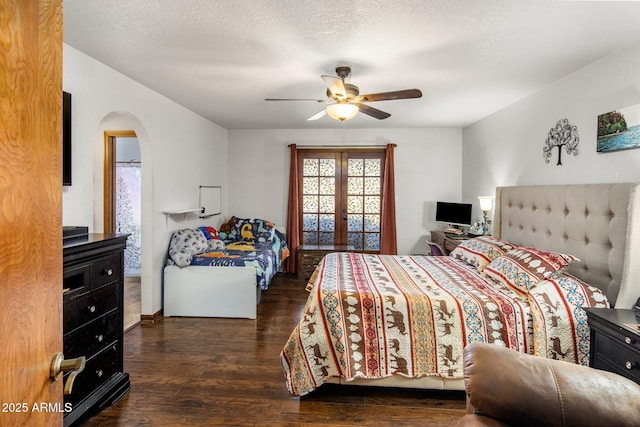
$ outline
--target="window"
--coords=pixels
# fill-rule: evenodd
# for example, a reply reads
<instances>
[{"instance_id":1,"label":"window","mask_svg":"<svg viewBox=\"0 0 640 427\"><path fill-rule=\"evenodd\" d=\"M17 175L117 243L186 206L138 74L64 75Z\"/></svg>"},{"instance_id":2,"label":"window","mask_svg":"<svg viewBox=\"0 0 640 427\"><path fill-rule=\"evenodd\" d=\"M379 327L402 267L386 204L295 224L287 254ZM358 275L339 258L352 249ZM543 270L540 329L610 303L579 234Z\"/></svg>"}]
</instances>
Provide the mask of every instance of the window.
<instances>
[{"instance_id":1,"label":"window","mask_svg":"<svg viewBox=\"0 0 640 427\"><path fill-rule=\"evenodd\" d=\"M299 198L301 209L301 239L303 244L332 245L353 245L358 251L373 252L380 252L380 238L382 182L384 174L384 150L299 150L298 165L300 187Z\"/></svg>"}]
</instances>

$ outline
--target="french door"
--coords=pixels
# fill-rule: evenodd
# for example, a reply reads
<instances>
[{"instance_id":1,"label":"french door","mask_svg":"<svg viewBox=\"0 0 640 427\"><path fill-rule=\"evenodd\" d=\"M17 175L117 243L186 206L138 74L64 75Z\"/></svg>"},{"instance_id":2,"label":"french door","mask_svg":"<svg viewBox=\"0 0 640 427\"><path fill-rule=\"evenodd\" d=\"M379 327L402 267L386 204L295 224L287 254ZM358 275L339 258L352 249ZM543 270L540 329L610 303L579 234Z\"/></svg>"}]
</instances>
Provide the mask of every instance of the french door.
<instances>
[{"instance_id":1,"label":"french door","mask_svg":"<svg viewBox=\"0 0 640 427\"><path fill-rule=\"evenodd\" d=\"M359 251L377 253L380 248L380 236L382 189L385 150L328 150L298 149L298 166L300 187L299 196L301 235L302 244L325 245L352 245Z\"/></svg>"}]
</instances>

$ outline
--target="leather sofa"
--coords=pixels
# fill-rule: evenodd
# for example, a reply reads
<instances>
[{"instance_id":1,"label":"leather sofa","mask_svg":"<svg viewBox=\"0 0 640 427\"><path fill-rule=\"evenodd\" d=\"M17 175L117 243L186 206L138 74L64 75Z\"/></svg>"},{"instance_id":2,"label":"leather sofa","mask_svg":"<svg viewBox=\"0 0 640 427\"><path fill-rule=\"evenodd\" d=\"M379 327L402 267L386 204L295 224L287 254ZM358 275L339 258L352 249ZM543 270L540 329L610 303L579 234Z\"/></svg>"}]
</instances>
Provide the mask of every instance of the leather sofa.
<instances>
[{"instance_id":1,"label":"leather sofa","mask_svg":"<svg viewBox=\"0 0 640 427\"><path fill-rule=\"evenodd\" d=\"M570 363L523 354L497 345L487 344L469 344L464 351L464 378L467 397L467 414L458 422L458 427L493 426L599 426L640 426L640 385L616 374Z\"/></svg>"}]
</instances>

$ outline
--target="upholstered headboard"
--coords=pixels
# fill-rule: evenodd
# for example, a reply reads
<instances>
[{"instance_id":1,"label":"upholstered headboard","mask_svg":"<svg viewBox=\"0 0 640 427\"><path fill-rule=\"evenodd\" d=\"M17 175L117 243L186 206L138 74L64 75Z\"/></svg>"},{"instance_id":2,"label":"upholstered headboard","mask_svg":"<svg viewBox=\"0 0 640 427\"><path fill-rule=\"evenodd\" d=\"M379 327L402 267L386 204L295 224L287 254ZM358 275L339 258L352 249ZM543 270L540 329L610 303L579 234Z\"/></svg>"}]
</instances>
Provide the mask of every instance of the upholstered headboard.
<instances>
[{"instance_id":1,"label":"upholstered headboard","mask_svg":"<svg viewBox=\"0 0 640 427\"><path fill-rule=\"evenodd\" d=\"M631 308L640 294L640 184L620 183L616 184L601 184L499 187L496 191L496 205L493 232L495 236L517 244L532 246L547 250L571 254L581 260L570 264L569 273L604 291L611 304L619 308Z\"/></svg>"}]
</instances>

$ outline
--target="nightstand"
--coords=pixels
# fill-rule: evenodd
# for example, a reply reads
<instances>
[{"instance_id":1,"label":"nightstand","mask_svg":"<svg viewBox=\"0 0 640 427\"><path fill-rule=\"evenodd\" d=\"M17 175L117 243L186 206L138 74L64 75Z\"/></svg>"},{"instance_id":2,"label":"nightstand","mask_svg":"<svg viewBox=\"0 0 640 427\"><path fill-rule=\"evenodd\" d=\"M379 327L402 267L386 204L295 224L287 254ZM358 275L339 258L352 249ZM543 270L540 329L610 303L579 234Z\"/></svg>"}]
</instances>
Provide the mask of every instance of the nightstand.
<instances>
[{"instance_id":1,"label":"nightstand","mask_svg":"<svg viewBox=\"0 0 640 427\"><path fill-rule=\"evenodd\" d=\"M634 310L595 308L585 308L591 330L590 337L590 366L594 368L614 372L640 384L640 330L637 326L640 321L635 315Z\"/></svg>"},{"instance_id":2,"label":"nightstand","mask_svg":"<svg viewBox=\"0 0 640 427\"><path fill-rule=\"evenodd\" d=\"M316 267L327 253L336 252L353 252L356 248L351 245L302 245L297 247L297 262L296 266L297 274L297 279L302 280L308 280L311 276Z\"/></svg>"}]
</instances>

